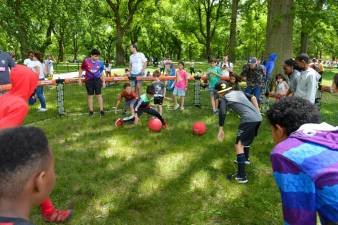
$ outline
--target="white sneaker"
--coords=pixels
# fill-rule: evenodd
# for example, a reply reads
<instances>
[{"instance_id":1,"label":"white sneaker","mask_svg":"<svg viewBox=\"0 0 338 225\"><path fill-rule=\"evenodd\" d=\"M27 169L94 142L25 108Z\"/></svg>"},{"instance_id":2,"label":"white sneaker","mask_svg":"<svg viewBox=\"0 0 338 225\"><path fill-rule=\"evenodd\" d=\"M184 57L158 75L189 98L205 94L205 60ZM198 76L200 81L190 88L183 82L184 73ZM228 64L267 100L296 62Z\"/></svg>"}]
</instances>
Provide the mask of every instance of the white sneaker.
<instances>
[{"instance_id":1,"label":"white sneaker","mask_svg":"<svg viewBox=\"0 0 338 225\"><path fill-rule=\"evenodd\" d=\"M174 110L175 110L179 109L180 105L178 104L176 104L174 108Z\"/></svg>"},{"instance_id":2,"label":"white sneaker","mask_svg":"<svg viewBox=\"0 0 338 225\"><path fill-rule=\"evenodd\" d=\"M45 108L40 108L39 107L38 112L46 112L48 110Z\"/></svg>"}]
</instances>

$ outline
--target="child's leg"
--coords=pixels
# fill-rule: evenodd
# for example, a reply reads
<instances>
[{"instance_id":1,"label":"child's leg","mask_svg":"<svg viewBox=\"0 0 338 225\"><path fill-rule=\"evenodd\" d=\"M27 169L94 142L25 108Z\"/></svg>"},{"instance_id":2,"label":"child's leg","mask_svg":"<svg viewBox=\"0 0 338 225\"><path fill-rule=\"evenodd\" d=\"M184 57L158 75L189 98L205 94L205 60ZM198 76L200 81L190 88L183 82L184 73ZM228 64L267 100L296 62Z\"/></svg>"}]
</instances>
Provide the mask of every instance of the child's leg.
<instances>
[{"instance_id":1,"label":"child's leg","mask_svg":"<svg viewBox=\"0 0 338 225\"><path fill-rule=\"evenodd\" d=\"M163 118L160 114L160 113L155 110L151 108L148 108L147 110L146 108L144 112L150 115L152 115L158 118L162 123L163 124L165 124L165 122Z\"/></svg>"},{"instance_id":2,"label":"child's leg","mask_svg":"<svg viewBox=\"0 0 338 225\"><path fill-rule=\"evenodd\" d=\"M163 115L163 109L162 105L158 105L159 109L160 116L161 115Z\"/></svg>"},{"instance_id":3,"label":"child's leg","mask_svg":"<svg viewBox=\"0 0 338 225\"><path fill-rule=\"evenodd\" d=\"M219 103L218 99L215 99L215 108L217 111L219 104Z\"/></svg>"},{"instance_id":4,"label":"child's leg","mask_svg":"<svg viewBox=\"0 0 338 225\"><path fill-rule=\"evenodd\" d=\"M174 104L175 107L178 103L177 102L177 98L175 94L173 94L173 98Z\"/></svg>"},{"instance_id":5,"label":"child's leg","mask_svg":"<svg viewBox=\"0 0 338 225\"><path fill-rule=\"evenodd\" d=\"M215 111L216 110L215 101L214 97L212 95L211 97L210 100L211 98L211 103L213 111Z\"/></svg>"},{"instance_id":6,"label":"child's leg","mask_svg":"<svg viewBox=\"0 0 338 225\"><path fill-rule=\"evenodd\" d=\"M236 143L235 146L236 153L237 159L237 165L238 167L237 176L241 178L245 178L246 177L245 166L245 162L246 160L244 152L244 147L241 142L242 141L238 141L237 145Z\"/></svg>"},{"instance_id":7,"label":"child's leg","mask_svg":"<svg viewBox=\"0 0 338 225\"><path fill-rule=\"evenodd\" d=\"M181 96L181 106L182 110L184 107L184 103L185 97L183 96Z\"/></svg>"}]
</instances>

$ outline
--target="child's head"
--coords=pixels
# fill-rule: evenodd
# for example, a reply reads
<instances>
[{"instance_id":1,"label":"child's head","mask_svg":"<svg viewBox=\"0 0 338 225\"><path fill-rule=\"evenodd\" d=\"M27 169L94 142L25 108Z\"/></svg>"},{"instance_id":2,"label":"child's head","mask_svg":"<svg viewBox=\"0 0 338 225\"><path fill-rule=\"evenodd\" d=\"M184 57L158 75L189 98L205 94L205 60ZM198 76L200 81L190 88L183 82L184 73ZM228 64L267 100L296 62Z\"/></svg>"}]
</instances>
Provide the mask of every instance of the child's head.
<instances>
[{"instance_id":1,"label":"child's head","mask_svg":"<svg viewBox=\"0 0 338 225\"><path fill-rule=\"evenodd\" d=\"M229 82L233 84L236 83L240 82L241 80L239 76L234 73L230 73L229 76Z\"/></svg>"},{"instance_id":2,"label":"child's head","mask_svg":"<svg viewBox=\"0 0 338 225\"><path fill-rule=\"evenodd\" d=\"M271 107L267 112L267 117L271 125L272 135L275 143L279 143L285 139L293 132L299 129L303 124L312 123L320 123L320 115L318 110L316 106L307 100L299 97L285 97L280 100L273 105Z\"/></svg>"},{"instance_id":3,"label":"child's head","mask_svg":"<svg viewBox=\"0 0 338 225\"><path fill-rule=\"evenodd\" d=\"M2 130L0 132L0 143L7 143L0 145L0 175L1 179L0 186L0 201L4 200L9 201L27 201L28 204L40 204L46 199L52 190L55 182L54 161L52 153L49 149L47 139L44 133L41 129L32 127L21 127Z\"/></svg>"},{"instance_id":4,"label":"child's head","mask_svg":"<svg viewBox=\"0 0 338 225\"><path fill-rule=\"evenodd\" d=\"M285 59L283 66L284 73L287 75L291 75L292 74L295 67L297 66L295 60L291 58L286 60Z\"/></svg>"},{"instance_id":5,"label":"child's head","mask_svg":"<svg viewBox=\"0 0 338 225\"><path fill-rule=\"evenodd\" d=\"M155 89L153 85L148 85L146 91L147 95L153 96L155 93Z\"/></svg>"},{"instance_id":6,"label":"child's head","mask_svg":"<svg viewBox=\"0 0 338 225\"><path fill-rule=\"evenodd\" d=\"M208 62L210 66L216 66L217 62L218 61L214 58L210 58Z\"/></svg>"},{"instance_id":7,"label":"child's head","mask_svg":"<svg viewBox=\"0 0 338 225\"><path fill-rule=\"evenodd\" d=\"M184 69L184 62L180 61L178 64L178 68L181 70Z\"/></svg>"},{"instance_id":8,"label":"child's head","mask_svg":"<svg viewBox=\"0 0 338 225\"><path fill-rule=\"evenodd\" d=\"M128 93L131 93L132 91L131 84L130 83L126 83L123 85L123 89Z\"/></svg>"},{"instance_id":9,"label":"child's head","mask_svg":"<svg viewBox=\"0 0 338 225\"><path fill-rule=\"evenodd\" d=\"M227 83L220 81L222 82L218 82L215 87L216 92L217 90L218 95L222 97L226 94L232 90L232 86L231 88Z\"/></svg>"},{"instance_id":10,"label":"child's head","mask_svg":"<svg viewBox=\"0 0 338 225\"><path fill-rule=\"evenodd\" d=\"M158 78L162 75L161 74L159 70L155 70L153 73L153 77Z\"/></svg>"},{"instance_id":11,"label":"child's head","mask_svg":"<svg viewBox=\"0 0 338 225\"><path fill-rule=\"evenodd\" d=\"M276 82L280 83L284 81L285 80L282 74L277 74L275 80L276 78Z\"/></svg>"}]
</instances>

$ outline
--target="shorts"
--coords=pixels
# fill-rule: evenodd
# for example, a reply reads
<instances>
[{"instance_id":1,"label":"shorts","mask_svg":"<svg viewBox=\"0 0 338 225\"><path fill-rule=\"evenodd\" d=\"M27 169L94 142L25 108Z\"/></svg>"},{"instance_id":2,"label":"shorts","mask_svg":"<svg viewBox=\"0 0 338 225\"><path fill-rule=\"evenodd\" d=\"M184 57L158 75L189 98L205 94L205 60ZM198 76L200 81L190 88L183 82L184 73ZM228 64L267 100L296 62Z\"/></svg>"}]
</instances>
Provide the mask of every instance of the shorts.
<instances>
[{"instance_id":1,"label":"shorts","mask_svg":"<svg viewBox=\"0 0 338 225\"><path fill-rule=\"evenodd\" d=\"M157 105L162 105L163 103L163 101L164 97L159 96L155 96L157 97L154 97L154 104Z\"/></svg>"},{"instance_id":2,"label":"shorts","mask_svg":"<svg viewBox=\"0 0 338 225\"><path fill-rule=\"evenodd\" d=\"M244 122L246 123L241 123L239 126L237 135L236 140L236 144L238 144L240 140L243 146L250 146L254 139L257 135L261 122Z\"/></svg>"},{"instance_id":3,"label":"shorts","mask_svg":"<svg viewBox=\"0 0 338 225\"><path fill-rule=\"evenodd\" d=\"M185 97L185 90L183 89L179 89L175 87L173 93L173 95L181 97Z\"/></svg>"},{"instance_id":4,"label":"shorts","mask_svg":"<svg viewBox=\"0 0 338 225\"><path fill-rule=\"evenodd\" d=\"M131 99L127 101L125 101L125 109L130 108L130 106L134 106L134 105L136 101L136 99Z\"/></svg>"},{"instance_id":5,"label":"shorts","mask_svg":"<svg viewBox=\"0 0 338 225\"><path fill-rule=\"evenodd\" d=\"M142 72L138 74L131 74L131 78L130 83L132 88L134 88L138 85L136 84L142 85L144 81L138 80L137 81L137 77L141 77L144 76L144 72Z\"/></svg>"},{"instance_id":6,"label":"shorts","mask_svg":"<svg viewBox=\"0 0 338 225\"><path fill-rule=\"evenodd\" d=\"M216 98L217 97L217 93L215 89L213 88L208 88L208 90L210 97L212 97Z\"/></svg>"},{"instance_id":7,"label":"shorts","mask_svg":"<svg viewBox=\"0 0 338 225\"><path fill-rule=\"evenodd\" d=\"M95 92L95 95L101 95L102 81L101 79L94 79L92 80L86 80L85 85L86 83L87 94L91 96L92 94L93 96Z\"/></svg>"}]
</instances>

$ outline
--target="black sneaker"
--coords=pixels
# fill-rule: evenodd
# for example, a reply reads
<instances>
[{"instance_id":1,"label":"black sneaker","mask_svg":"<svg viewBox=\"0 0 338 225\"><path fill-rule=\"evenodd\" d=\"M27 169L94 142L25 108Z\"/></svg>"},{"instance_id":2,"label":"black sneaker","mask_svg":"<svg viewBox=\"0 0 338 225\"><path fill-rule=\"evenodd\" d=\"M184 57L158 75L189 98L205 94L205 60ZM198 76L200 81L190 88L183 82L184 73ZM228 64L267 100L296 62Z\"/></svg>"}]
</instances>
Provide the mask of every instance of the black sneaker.
<instances>
[{"instance_id":1,"label":"black sneaker","mask_svg":"<svg viewBox=\"0 0 338 225\"><path fill-rule=\"evenodd\" d=\"M105 114L105 112L104 111L100 111L100 116L104 116Z\"/></svg>"},{"instance_id":2,"label":"black sneaker","mask_svg":"<svg viewBox=\"0 0 338 225\"><path fill-rule=\"evenodd\" d=\"M228 175L227 178L229 180L236 180L238 183L243 184L244 184L248 182L248 180L246 176L245 177L241 177L236 174L232 175Z\"/></svg>"},{"instance_id":3,"label":"black sneaker","mask_svg":"<svg viewBox=\"0 0 338 225\"><path fill-rule=\"evenodd\" d=\"M94 112L93 114L93 111L89 111L89 115L90 117L93 116Z\"/></svg>"},{"instance_id":4,"label":"black sneaker","mask_svg":"<svg viewBox=\"0 0 338 225\"><path fill-rule=\"evenodd\" d=\"M251 161L249 160L245 160L245 164L248 165L252 164L251 163ZM236 159L235 158L234 162L236 165L238 163Z\"/></svg>"}]
</instances>

